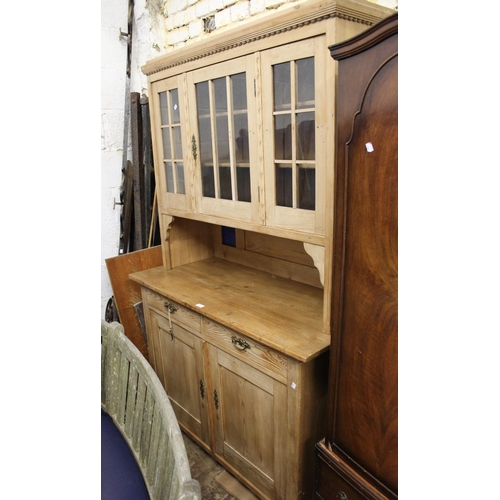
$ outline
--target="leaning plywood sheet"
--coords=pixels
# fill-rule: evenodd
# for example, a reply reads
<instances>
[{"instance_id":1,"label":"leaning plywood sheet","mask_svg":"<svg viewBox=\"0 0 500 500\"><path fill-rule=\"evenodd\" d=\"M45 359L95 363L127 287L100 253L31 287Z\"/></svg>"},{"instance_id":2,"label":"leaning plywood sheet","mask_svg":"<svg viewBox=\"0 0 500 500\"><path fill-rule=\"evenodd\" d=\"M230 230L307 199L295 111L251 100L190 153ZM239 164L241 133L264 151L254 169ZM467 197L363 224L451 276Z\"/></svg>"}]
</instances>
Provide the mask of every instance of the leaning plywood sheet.
<instances>
[{"instance_id":1,"label":"leaning plywood sheet","mask_svg":"<svg viewBox=\"0 0 500 500\"><path fill-rule=\"evenodd\" d=\"M141 328L140 322L137 316L135 305L142 301L141 292L141 288L139 284L129 279L129 274L140 271L160 266L162 265L162 254L160 245L151 248L137 251L106 259L106 264L120 321L124 328L126 336L130 339L143 355L148 359L148 351L145 337Z\"/></svg>"}]
</instances>

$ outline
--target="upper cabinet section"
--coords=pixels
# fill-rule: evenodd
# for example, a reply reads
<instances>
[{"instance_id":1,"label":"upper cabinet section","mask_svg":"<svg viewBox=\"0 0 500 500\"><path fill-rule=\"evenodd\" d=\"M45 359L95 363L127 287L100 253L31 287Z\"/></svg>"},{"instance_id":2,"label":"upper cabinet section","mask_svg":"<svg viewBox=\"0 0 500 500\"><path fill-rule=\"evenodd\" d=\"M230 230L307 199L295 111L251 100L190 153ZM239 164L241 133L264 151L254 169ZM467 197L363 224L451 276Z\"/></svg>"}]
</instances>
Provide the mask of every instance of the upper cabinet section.
<instances>
[{"instance_id":1,"label":"upper cabinet section","mask_svg":"<svg viewBox=\"0 0 500 500\"><path fill-rule=\"evenodd\" d=\"M334 113L335 63L330 56L328 46L353 36L393 12L368 1L337 1L327 0L298 3L278 12L218 34L214 34L149 62L142 69L148 77L152 117L154 155L160 213L205 221L323 245L328 232L333 205Z\"/></svg>"}]
</instances>

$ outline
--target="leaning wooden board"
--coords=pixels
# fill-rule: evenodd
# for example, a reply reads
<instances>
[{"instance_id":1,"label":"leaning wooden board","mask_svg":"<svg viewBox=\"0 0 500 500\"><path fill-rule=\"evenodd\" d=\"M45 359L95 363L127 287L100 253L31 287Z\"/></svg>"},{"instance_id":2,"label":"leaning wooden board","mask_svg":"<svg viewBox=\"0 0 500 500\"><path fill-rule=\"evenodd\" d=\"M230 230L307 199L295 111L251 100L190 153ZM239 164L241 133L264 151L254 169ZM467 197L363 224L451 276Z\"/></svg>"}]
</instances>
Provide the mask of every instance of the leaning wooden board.
<instances>
[{"instance_id":1,"label":"leaning wooden board","mask_svg":"<svg viewBox=\"0 0 500 500\"><path fill-rule=\"evenodd\" d=\"M123 326L126 335L140 351L148 360L148 349L134 306L142 300L140 285L129 279L129 274L157 267L162 265L162 257L161 246L156 246L151 248L128 253L114 257L105 260L120 321Z\"/></svg>"}]
</instances>

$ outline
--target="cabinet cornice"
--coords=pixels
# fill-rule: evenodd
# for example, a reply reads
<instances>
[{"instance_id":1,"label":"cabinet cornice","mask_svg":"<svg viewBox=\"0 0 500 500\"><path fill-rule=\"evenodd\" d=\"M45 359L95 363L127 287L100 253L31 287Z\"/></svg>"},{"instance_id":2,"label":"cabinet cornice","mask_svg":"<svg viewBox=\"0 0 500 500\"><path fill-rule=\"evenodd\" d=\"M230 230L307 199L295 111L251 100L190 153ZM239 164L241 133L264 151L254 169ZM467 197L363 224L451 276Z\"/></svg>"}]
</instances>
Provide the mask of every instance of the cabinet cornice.
<instances>
[{"instance_id":1,"label":"cabinet cornice","mask_svg":"<svg viewBox=\"0 0 500 500\"><path fill-rule=\"evenodd\" d=\"M214 34L151 60L141 68L144 74L149 75L177 66L258 41L328 19L335 18L370 26L380 20L380 8L367 2L359 2L354 9L352 2L344 4L343 2L328 0L321 0L295 4L288 8L262 18L245 23L218 34Z\"/></svg>"}]
</instances>

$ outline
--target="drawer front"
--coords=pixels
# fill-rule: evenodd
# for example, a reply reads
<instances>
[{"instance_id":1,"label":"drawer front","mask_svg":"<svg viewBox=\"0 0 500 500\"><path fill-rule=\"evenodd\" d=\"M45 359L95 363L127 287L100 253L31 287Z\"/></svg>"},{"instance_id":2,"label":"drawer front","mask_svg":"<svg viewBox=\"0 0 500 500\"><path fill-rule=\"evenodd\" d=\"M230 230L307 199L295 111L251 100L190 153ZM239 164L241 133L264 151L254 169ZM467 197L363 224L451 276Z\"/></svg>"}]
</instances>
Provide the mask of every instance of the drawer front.
<instances>
[{"instance_id":1,"label":"drawer front","mask_svg":"<svg viewBox=\"0 0 500 500\"><path fill-rule=\"evenodd\" d=\"M209 342L248 364L252 365L261 370L282 383L287 383L287 357L280 353L234 331L206 318L202 318L202 322L204 338Z\"/></svg>"},{"instance_id":2,"label":"drawer front","mask_svg":"<svg viewBox=\"0 0 500 500\"><path fill-rule=\"evenodd\" d=\"M170 304L172 306L170 316L172 321L188 327L199 333L201 330L201 319L199 314L189 309L182 306L168 298L148 289L143 289L147 304L146 306L155 310L168 319L169 311L166 305Z\"/></svg>"}]
</instances>

